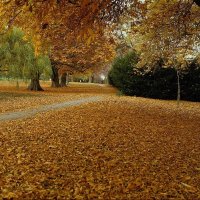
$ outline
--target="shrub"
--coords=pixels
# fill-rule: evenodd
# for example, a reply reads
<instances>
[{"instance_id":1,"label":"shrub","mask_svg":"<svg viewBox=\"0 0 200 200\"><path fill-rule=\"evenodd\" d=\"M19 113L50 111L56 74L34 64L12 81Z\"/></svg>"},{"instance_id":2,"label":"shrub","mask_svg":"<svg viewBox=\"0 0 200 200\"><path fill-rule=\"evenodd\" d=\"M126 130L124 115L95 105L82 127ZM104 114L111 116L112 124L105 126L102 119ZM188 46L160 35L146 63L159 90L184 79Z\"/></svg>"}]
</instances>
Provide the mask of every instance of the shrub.
<instances>
[{"instance_id":1,"label":"shrub","mask_svg":"<svg viewBox=\"0 0 200 200\"><path fill-rule=\"evenodd\" d=\"M195 59L188 67L188 68L185 72L181 82L182 86L181 87L181 91L182 99L196 101L200 101L200 65Z\"/></svg>"},{"instance_id":2,"label":"shrub","mask_svg":"<svg viewBox=\"0 0 200 200\"><path fill-rule=\"evenodd\" d=\"M151 98L168 99L177 99L177 74L175 68L165 68L159 63L155 66L155 70L151 72L146 72L142 69L138 69L135 67L138 60L138 56L135 52L131 52L123 57L117 58L114 62L108 76L110 84L118 88L123 94L133 96L133 95ZM189 64L188 69L181 72L180 80L181 90L181 99L185 100L200 101L200 65L195 61Z\"/></svg>"},{"instance_id":3,"label":"shrub","mask_svg":"<svg viewBox=\"0 0 200 200\"><path fill-rule=\"evenodd\" d=\"M126 94L131 95L132 91L133 81L133 69L138 60L138 57L136 53L135 52L131 52L129 53L123 57L119 57L116 59L115 60L110 71L108 75L108 80L110 84L118 88L122 93Z\"/></svg>"}]
</instances>

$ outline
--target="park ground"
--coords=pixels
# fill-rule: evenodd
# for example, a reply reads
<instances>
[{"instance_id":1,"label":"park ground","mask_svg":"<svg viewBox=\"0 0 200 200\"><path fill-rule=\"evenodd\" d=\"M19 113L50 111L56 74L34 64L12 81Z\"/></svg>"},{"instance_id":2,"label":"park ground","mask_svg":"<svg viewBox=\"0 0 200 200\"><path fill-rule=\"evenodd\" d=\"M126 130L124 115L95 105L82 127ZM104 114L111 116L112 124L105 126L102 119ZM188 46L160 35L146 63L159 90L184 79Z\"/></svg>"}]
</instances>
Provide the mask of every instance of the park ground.
<instances>
[{"instance_id":1,"label":"park ground","mask_svg":"<svg viewBox=\"0 0 200 200\"><path fill-rule=\"evenodd\" d=\"M41 106L69 101L73 101L96 96L100 97L100 101L65 107L60 109L39 113L29 118L14 120L0 121L0 199L106 199L120 199L124 200L131 199L183 199L196 200L200 199L200 103L182 101L178 109L175 101L157 100L138 97L128 97L116 95L117 91L109 86L94 84L71 84L65 88L50 88L47 84L43 84L45 92L27 92L25 85L16 90L14 85L3 82L0 85L0 114L11 112L35 109Z\"/></svg>"}]
</instances>

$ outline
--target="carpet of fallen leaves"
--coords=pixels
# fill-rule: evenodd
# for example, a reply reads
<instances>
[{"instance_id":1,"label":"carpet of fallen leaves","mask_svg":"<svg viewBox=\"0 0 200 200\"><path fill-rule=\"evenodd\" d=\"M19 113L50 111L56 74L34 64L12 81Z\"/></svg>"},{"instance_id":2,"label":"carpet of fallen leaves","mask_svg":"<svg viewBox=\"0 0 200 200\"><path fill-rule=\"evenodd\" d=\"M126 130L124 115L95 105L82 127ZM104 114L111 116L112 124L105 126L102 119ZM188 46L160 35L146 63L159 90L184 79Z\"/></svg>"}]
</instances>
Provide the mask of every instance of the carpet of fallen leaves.
<instances>
[{"instance_id":1,"label":"carpet of fallen leaves","mask_svg":"<svg viewBox=\"0 0 200 200\"><path fill-rule=\"evenodd\" d=\"M8 85L2 84L0 81L0 113L12 111L18 111L30 108L35 108L42 105L47 105L55 103L63 102L67 101L76 100L86 97L102 94L106 95L107 94L115 93L116 90L111 87L106 87L102 85L94 84L71 84L67 87L63 88L51 88L47 85L49 84L44 84L44 92L37 92L27 91L27 87L23 86L18 89L14 86L12 84Z\"/></svg>"},{"instance_id":2,"label":"carpet of fallen leaves","mask_svg":"<svg viewBox=\"0 0 200 200\"><path fill-rule=\"evenodd\" d=\"M34 117L23 120L0 122L0 199L100 199L120 199L124 200L131 199L183 199L196 200L200 199L200 103L182 102L180 108L176 108L176 103L172 101L164 101L134 97L118 97L113 95L104 95L104 99L100 102L86 104L38 114ZM47 98L54 97L57 93L58 99L66 95L62 89L58 93L46 92ZM80 92L78 95L87 95ZM31 99L41 98L38 96Z\"/></svg>"}]
</instances>

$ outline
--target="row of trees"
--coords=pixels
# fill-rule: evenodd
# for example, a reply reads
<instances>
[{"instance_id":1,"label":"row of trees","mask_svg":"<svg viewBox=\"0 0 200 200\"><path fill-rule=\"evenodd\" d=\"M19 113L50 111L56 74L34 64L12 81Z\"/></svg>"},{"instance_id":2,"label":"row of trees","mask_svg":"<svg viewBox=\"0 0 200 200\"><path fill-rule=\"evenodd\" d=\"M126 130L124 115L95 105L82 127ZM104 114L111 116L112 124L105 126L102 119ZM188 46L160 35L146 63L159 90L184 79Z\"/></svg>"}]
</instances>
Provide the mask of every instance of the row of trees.
<instances>
[{"instance_id":1,"label":"row of trees","mask_svg":"<svg viewBox=\"0 0 200 200\"><path fill-rule=\"evenodd\" d=\"M62 68L64 64L67 69L69 64L75 70L83 70L92 66L97 59L101 58L102 61L108 59L104 53L105 52L112 54L109 41L103 34L104 31L96 24L91 24L95 17L90 15L98 15L99 11L97 10L105 8L108 1L102 2L105 5L96 5L101 3L97 1L91 2L87 0L63 1L27 1L21 0L19 1L10 1L7 3L2 2L2 8L5 10L2 13L2 18L4 22L2 29L8 24L8 26L14 25L21 27L26 34L31 36L34 40L34 44L39 52L45 48L51 48L51 59L59 63L63 63ZM11 10L10 15L5 11L9 11ZM88 11L93 8L93 12ZM95 57L92 53L96 52ZM95 8L96 14L94 11Z\"/></svg>"},{"instance_id":2,"label":"row of trees","mask_svg":"<svg viewBox=\"0 0 200 200\"><path fill-rule=\"evenodd\" d=\"M87 80L92 82L93 75L96 71L93 69L83 70L83 68L75 71L72 64L66 63L59 61L50 60L48 54L38 54L31 40L31 38L27 38L21 29L15 27L9 30L6 34L2 34L0 42L0 56L1 54L0 63L0 72L5 72L1 74L3 75L16 80L18 86L18 80L24 79L26 81L30 79L31 82L28 88L31 90L36 90L38 91L43 90L40 85L39 81L41 77L48 79L51 77L52 81L52 87L62 87L66 86L69 79L69 75L74 74L74 81L78 77L80 77L76 80L82 80L85 75ZM86 53L88 56L92 57L92 54L98 58L92 61L91 63L89 59L87 61L87 65L96 64L95 61L99 60L98 65L101 61L98 47L95 51ZM76 55L74 51L73 57L78 61L77 57L79 58L79 62L81 62L81 56L86 56L86 54L80 51L77 51L82 55ZM102 70L99 66L96 70ZM93 53L96 51L96 55Z\"/></svg>"},{"instance_id":3,"label":"row of trees","mask_svg":"<svg viewBox=\"0 0 200 200\"><path fill-rule=\"evenodd\" d=\"M26 36L31 38L37 56L38 55L48 55L51 61L52 81L52 86L58 87L64 83L67 73L74 73L87 71L88 69L92 69L93 71L97 71L99 67L107 65L113 58L115 54L115 46L113 43L100 27L100 14L101 10L108 10L105 14L109 12L109 7L113 7L116 2L112 3L108 1L100 2L97 1L91 2L87 0L63 1L36 1L38 0L30 1L22 0L18 1L13 0L9 1L0 1L0 27L1 35L6 34L14 26L21 27ZM63 81L59 81L59 76L61 75ZM99 20L95 19L95 16L98 16Z\"/></svg>"},{"instance_id":4,"label":"row of trees","mask_svg":"<svg viewBox=\"0 0 200 200\"><path fill-rule=\"evenodd\" d=\"M181 99L188 100L196 101L200 101L200 65L196 60L188 61L188 65L187 68L181 70L179 79L180 85L178 85L176 66L166 67L162 59L158 60L160 61L155 64L153 71L147 70L143 68L138 68L137 64L139 60L139 56L135 52L131 52L122 57L118 57L114 62L112 68L109 73L109 83L116 87L124 94L134 96L139 96L151 98L168 99L177 99L177 93L179 86L180 90Z\"/></svg>"},{"instance_id":5,"label":"row of trees","mask_svg":"<svg viewBox=\"0 0 200 200\"><path fill-rule=\"evenodd\" d=\"M71 61L69 62L61 60L57 61L49 58L51 54L47 51L43 51L43 53L37 51L35 47L31 37L27 37L21 29L15 27L7 32L1 35L0 42L0 72L6 72L7 77L13 78L17 80L17 84L19 79L31 80L29 87L30 90L34 90L39 91L43 90L40 85L39 81L42 75L43 78L47 77L52 79L52 87L61 87L66 86L67 81L69 78L69 74L78 74L76 73L92 74L90 76L97 71L102 70L101 66L103 65L111 59L114 53L111 46L104 44L101 38L99 38L99 41L92 43L90 47L87 47L87 44L82 43L82 46L76 47L76 46L69 48L70 53L66 49L66 57L70 57ZM102 52L100 51L105 50Z\"/></svg>"},{"instance_id":6,"label":"row of trees","mask_svg":"<svg viewBox=\"0 0 200 200\"><path fill-rule=\"evenodd\" d=\"M0 1L0 24L1 36L6 35L13 26L21 27L25 33L26 37L30 37L34 46L35 57L47 55L51 58L52 76L53 86L57 87L61 84L58 77L59 73L63 72L63 80L65 80L67 72L81 72L90 69L96 70L99 66L105 66L112 60L116 53L115 47L120 45L124 47L128 46L140 53L140 59L137 65L152 71L156 63L162 58L166 66L176 66L177 76L180 70L188 65L184 58L188 55L193 55L199 54L199 17L200 9L199 0L156 0L150 1L128 0L52 0L48 1L44 0L33 0L31 1L23 0ZM120 50L122 54L125 52Z\"/></svg>"}]
</instances>

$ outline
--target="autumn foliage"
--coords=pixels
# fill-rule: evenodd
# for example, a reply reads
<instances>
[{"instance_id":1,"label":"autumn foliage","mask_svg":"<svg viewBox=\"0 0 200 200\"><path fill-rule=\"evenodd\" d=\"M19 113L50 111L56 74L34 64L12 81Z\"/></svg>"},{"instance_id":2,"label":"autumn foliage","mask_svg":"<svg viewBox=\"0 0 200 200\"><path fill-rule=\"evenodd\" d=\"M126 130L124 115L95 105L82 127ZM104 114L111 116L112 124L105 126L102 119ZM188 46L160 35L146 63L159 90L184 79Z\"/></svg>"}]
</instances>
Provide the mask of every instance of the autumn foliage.
<instances>
[{"instance_id":1,"label":"autumn foliage","mask_svg":"<svg viewBox=\"0 0 200 200\"><path fill-rule=\"evenodd\" d=\"M67 88L57 89L47 88L44 93L32 93L22 90L15 91L12 87L5 86L0 88L5 93L0 93L0 112L4 114L6 110L11 112L17 110L36 109L42 104L49 104L80 99L90 96L100 96L104 99L99 102L92 103L41 113L30 118L14 121L0 121L0 167L0 198L9 199L98 199L167 199L171 198L178 199L198 199L200 194L199 177L200 166L199 153L200 149L199 138L200 127L198 125L200 119L199 104L186 102L182 103L181 108L177 110L175 102L126 97L116 97L114 89L95 85L86 85L74 84Z\"/></svg>"},{"instance_id":2,"label":"autumn foliage","mask_svg":"<svg viewBox=\"0 0 200 200\"><path fill-rule=\"evenodd\" d=\"M139 97L121 96L122 93L140 96L159 98L169 98L174 97L176 87L178 99L185 97L190 100L199 100L200 89L199 80L199 62L200 4L198 0L44 0L0 0L0 71L7 75L11 71L11 77L20 78L26 73L31 81L28 89L37 90L42 89L38 83L47 68L51 70L51 82L56 88L50 87L50 81L41 84L45 89L44 93L26 91L27 83L20 83L20 89L0 81L0 199L26 199L87 199L123 200L152 199L187 199L196 200L200 199L200 125L200 103L182 101L178 108L175 101L157 100ZM66 85L66 79L67 75L83 73L91 75L95 72L106 72L113 62L113 67L109 75L112 84L122 90L118 93L115 88L102 84L83 84L71 83L66 87L58 87ZM12 38L8 41L3 40L14 30L20 30L24 32L16 41ZM19 120L10 120L12 116L18 116ZM21 48L27 44L29 48ZM98 100L92 102L92 97ZM76 105L77 100L82 103Z\"/></svg>"}]
</instances>

